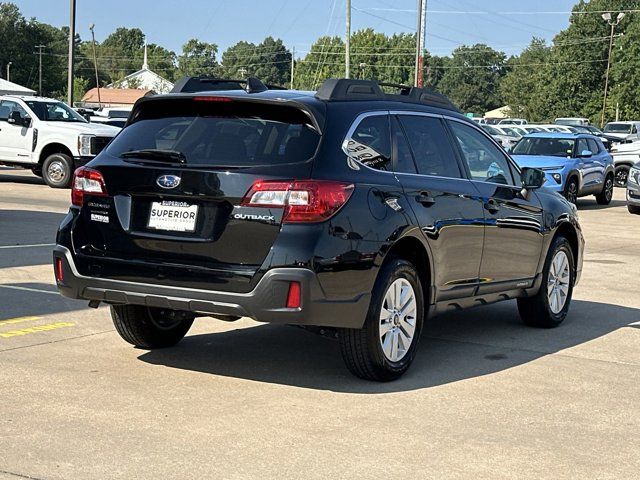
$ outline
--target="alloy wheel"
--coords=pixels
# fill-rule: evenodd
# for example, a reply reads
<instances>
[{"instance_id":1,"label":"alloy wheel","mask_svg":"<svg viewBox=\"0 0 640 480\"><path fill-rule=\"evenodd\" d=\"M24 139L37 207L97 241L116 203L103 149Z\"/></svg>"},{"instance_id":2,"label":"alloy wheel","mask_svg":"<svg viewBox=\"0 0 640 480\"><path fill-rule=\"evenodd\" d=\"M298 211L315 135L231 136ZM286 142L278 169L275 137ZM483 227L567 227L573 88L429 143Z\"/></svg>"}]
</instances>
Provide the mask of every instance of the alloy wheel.
<instances>
[{"instance_id":1,"label":"alloy wheel","mask_svg":"<svg viewBox=\"0 0 640 480\"><path fill-rule=\"evenodd\" d=\"M564 251L559 250L555 255L551 263L547 283L547 294L549 307L553 314L557 314L561 312L566 303L570 286L570 264L567 255Z\"/></svg>"},{"instance_id":2,"label":"alloy wheel","mask_svg":"<svg viewBox=\"0 0 640 480\"><path fill-rule=\"evenodd\" d=\"M48 165L47 172L48 177L55 183L61 183L65 178L66 174L65 170L65 166L62 161L54 160Z\"/></svg>"},{"instance_id":3,"label":"alloy wheel","mask_svg":"<svg viewBox=\"0 0 640 480\"><path fill-rule=\"evenodd\" d=\"M616 186L621 187L625 187L627 183L629 171L627 168L619 168L615 173L615 182Z\"/></svg>"},{"instance_id":4,"label":"alloy wheel","mask_svg":"<svg viewBox=\"0 0 640 480\"><path fill-rule=\"evenodd\" d=\"M398 362L407 354L413 342L416 326L417 301L414 290L410 283L405 278L399 278L392 283L385 294L379 318L379 337L384 355L390 362Z\"/></svg>"},{"instance_id":5,"label":"alloy wheel","mask_svg":"<svg viewBox=\"0 0 640 480\"><path fill-rule=\"evenodd\" d=\"M576 204L577 200L577 192L578 188L576 183L575 181L571 181L567 187L567 191L566 196L567 200L571 203Z\"/></svg>"},{"instance_id":6,"label":"alloy wheel","mask_svg":"<svg viewBox=\"0 0 640 480\"><path fill-rule=\"evenodd\" d=\"M605 198L607 202L610 202L613 196L613 191L614 187L612 178L611 177L607 177L605 183Z\"/></svg>"}]
</instances>

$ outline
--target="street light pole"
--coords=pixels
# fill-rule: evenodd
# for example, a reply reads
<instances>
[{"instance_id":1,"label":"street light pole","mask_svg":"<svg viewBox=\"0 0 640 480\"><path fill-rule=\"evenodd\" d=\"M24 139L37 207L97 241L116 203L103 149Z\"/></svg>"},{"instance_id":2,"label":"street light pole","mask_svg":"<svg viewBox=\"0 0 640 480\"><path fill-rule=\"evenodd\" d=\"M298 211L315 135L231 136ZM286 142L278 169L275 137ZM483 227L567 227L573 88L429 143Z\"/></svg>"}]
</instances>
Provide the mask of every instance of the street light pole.
<instances>
[{"instance_id":1,"label":"street light pole","mask_svg":"<svg viewBox=\"0 0 640 480\"><path fill-rule=\"evenodd\" d=\"M6 70L7 74L6 72L7 81L10 81L10 68L12 64L12 62L8 62Z\"/></svg>"},{"instance_id":2,"label":"street light pole","mask_svg":"<svg viewBox=\"0 0 640 480\"><path fill-rule=\"evenodd\" d=\"M75 43L75 30L76 8L76 0L70 0L70 14L69 37L68 72L68 104L73 107L74 73L74 65Z\"/></svg>"},{"instance_id":3,"label":"street light pole","mask_svg":"<svg viewBox=\"0 0 640 480\"><path fill-rule=\"evenodd\" d=\"M92 42L93 50L94 64L96 83L97 92L99 108L101 108L101 103L100 90L97 63L96 47L94 29L96 25L92 23L89 27L92 35Z\"/></svg>"},{"instance_id":4,"label":"street light pole","mask_svg":"<svg viewBox=\"0 0 640 480\"><path fill-rule=\"evenodd\" d=\"M603 101L603 105L601 117L601 128L604 127L606 107L607 97L608 93L609 75L611 64L612 55L612 51L615 28L625 16L625 13L619 12L615 20L612 20L612 15L608 12L603 14L602 13L602 17L611 27L611 34L610 38L608 54L607 67L605 77L605 83Z\"/></svg>"},{"instance_id":5,"label":"street light pole","mask_svg":"<svg viewBox=\"0 0 640 480\"><path fill-rule=\"evenodd\" d=\"M418 0L417 12L418 16L416 35L416 54L415 67L414 86L419 87L423 87L423 71L424 61L425 31L427 0Z\"/></svg>"},{"instance_id":6,"label":"street light pole","mask_svg":"<svg viewBox=\"0 0 640 480\"><path fill-rule=\"evenodd\" d=\"M351 0L346 0L346 27L345 50L345 78L350 78L350 48L351 26Z\"/></svg>"},{"instance_id":7,"label":"street light pole","mask_svg":"<svg viewBox=\"0 0 640 480\"><path fill-rule=\"evenodd\" d=\"M39 50L38 55L39 53L39 89L38 94L43 97L42 84L42 56L43 50L45 47L45 45L38 45L34 47Z\"/></svg>"}]
</instances>

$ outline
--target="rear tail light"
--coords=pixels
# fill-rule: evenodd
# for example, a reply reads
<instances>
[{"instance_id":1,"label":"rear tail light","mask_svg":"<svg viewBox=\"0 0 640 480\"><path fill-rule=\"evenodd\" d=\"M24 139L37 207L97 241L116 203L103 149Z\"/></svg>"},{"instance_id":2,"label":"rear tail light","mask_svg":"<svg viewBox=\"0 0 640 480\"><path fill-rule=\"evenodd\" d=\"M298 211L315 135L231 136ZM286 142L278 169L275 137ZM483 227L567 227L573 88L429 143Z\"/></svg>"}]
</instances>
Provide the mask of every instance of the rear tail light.
<instances>
[{"instance_id":1,"label":"rear tail light","mask_svg":"<svg viewBox=\"0 0 640 480\"><path fill-rule=\"evenodd\" d=\"M56 256L55 261L55 274L56 280L59 284L64 282L64 275L62 259Z\"/></svg>"},{"instance_id":2,"label":"rear tail light","mask_svg":"<svg viewBox=\"0 0 640 480\"><path fill-rule=\"evenodd\" d=\"M289 287L288 293L287 297L286 308L300 308L301 304L301 286L299 282L290 282Z\"/></svg>"},{"instance_id":3,"label":"rear tail light","mask_svg":"<svg viewBox=\"0 0 640 480\"><path fill-rule=\"evenodd\" d=\"M332 217L349 200L354 188L352 184L330 181L306 180L304 181L258 181L254 183L241 202L242 206L273 208L284 208L283 223L297 223L320 222Z\"/></svg>"},{"instance_id":4,"label":"rear tail light","mask_svg":"<svg viewBox=\"0 0 640 480\"><path fill-rule=\"evenodd\" d=\"M82 206L84 201L84 196L86 193L97 196L108 196L103 176L99 171L84 167L80 167L75 171L72 184L72 204L76 206Z\"/></svg>"}]
</instances>

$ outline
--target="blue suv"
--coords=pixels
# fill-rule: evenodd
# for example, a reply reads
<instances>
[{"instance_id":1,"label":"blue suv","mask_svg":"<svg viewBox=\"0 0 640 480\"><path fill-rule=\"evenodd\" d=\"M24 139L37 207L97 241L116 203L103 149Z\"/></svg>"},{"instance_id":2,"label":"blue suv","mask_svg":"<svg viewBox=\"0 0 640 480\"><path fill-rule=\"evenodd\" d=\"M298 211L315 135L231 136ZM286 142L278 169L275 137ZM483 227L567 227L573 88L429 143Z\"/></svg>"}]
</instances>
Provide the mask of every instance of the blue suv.
<instances>
[{"instance_id":1,"label":"blue suv","mask_svg":"<svg viewBox=\"0 0 640 480\"><path fill-rule=\"evenodd\" d=\"M614 184L614 164L612 158L598 137L588 134L551 133L544 132L524 136L514 147L511 152L512 157L520 167L531 167L543 170L546 175L545 187L560 193L571 203L575 204L578 197L590 195L595 195L598 205L608 205L612 200Z\"/></svg>"}]
</instances>

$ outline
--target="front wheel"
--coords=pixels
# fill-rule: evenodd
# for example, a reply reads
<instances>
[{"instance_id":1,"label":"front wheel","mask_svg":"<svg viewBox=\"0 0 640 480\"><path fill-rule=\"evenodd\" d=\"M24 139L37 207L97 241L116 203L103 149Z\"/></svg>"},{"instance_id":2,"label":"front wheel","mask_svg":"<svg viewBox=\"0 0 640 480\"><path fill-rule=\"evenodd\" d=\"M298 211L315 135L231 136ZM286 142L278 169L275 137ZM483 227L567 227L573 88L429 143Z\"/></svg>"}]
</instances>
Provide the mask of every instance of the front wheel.
<instances>
[{"instance_id":1,"label":"front wheel","mask_svg":"<svg viewBox=\"0 0 640 480\"><path fill-rule=\"evenodd\" d=\"M564 196L571 204L576 204L578 196L578 183L576 178L573 177L569 179L565 188Z\"/></svg>"},{"instance_id":2,"label":"front wheel","mask_svg":"<svg viewBox=\"0 0 640 480\"><path fill-rule=\"evenodd\" d=\"M73 165L73 160L68 155L61 153L55 153L46 158L42 167L42 176L44 180L50 187L57 188L66 188L70 186L74 170Z\"/></svg>"},{"instance_id":3,"label":"front wheel","mask_svg":"<svg viewBox=\"0 0 640 480\"><path fill-rule=\"evenodd\" d=\"M551 328L556 327L562 323L566 317L571 300L575 276L573 252L570 244L566 238L559 236L554 239L548 253L542 277L542 284L538 293L531 297L518 299L518 310L524 323L531 326L545 328Z\"/></svg>"},{"instance_id":4,"label":"front wheel","mask_svg":"<svg viewBox=\"0 0 640 480\"><path fill-rule=\"evenodd\" d=\"M595 195L597 203L600 205L609 205L612 201L614 185L614 179L612 175L608 175L605 180L602 191L599 194Z\"/></svg>"},{"instance_id":5,"label":"front wheel","mask_svg":"<svg viewBox=\"0 0 640 480\"><path fill-rule=\"evenodd\" d=\"M618 187L625 187L627 183L630 167L626 165L622 165L617 167L615 171L615 185Z\"/></svg>"},{"instance_id":6,"label":"front wheel","mask_svg":"<svg viewBox=\"0 0 640 480\"><path fill-rule=\"evenodd\" d=\"M194 320L194 315L186 312L132 305L111 306L111 314L114 325L120 336L129 343L135 346L147 349L165 348L175 345L186 335Z\"/></svg>"},{"instance_id":7,"label":"front wheel","mask_svg":"<svg viewBox=\"0 0 640 480\"><path fill-rule=\"evenodd\" d=\"M408 261L401 259L394 259L385 263L382 267L372 293L372 297L368 313L362 329L340 329L339 334L340 345L343 358L349 370L355 375L364 379L378 381L388 381L396 379L405 373L414 359L423 323L424 309L423 289L415 267Z\"/></svg>"}]
</instances>

